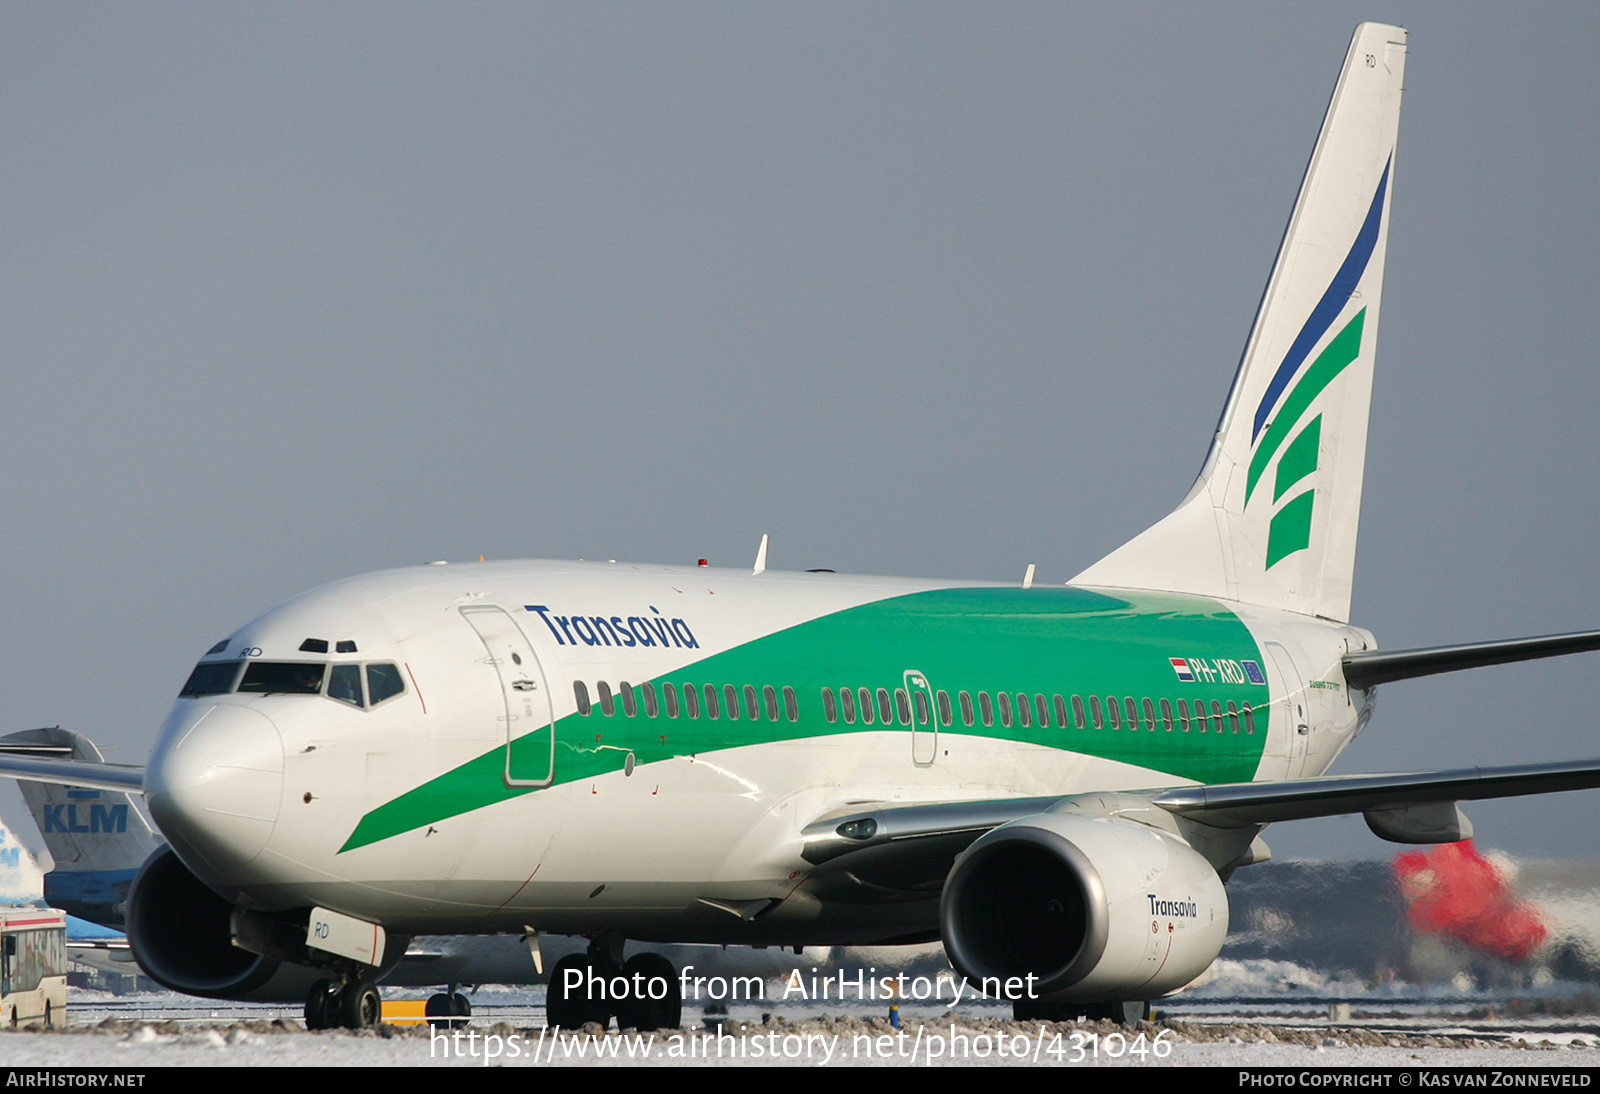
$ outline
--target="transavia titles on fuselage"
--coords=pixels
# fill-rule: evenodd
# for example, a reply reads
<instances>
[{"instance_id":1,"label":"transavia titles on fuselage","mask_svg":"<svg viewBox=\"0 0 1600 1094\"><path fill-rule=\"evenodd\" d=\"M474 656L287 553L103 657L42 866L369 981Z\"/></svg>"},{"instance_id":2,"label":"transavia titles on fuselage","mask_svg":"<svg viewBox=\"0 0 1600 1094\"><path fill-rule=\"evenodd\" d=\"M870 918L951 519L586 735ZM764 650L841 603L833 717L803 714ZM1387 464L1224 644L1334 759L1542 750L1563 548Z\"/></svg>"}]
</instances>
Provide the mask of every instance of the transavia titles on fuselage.
<instances>
[{"instance_id":1,"label":"transavia titles on fuselage","mask_svg":"<svg viewBox=\"0 0 1600 1094\"><path fill-rule=\"evenodd\" d=\"M425 567L367 575L314 591L264 614L206 652L181 692L143 772L13 753L3 769L21 777L143 792L167 844L139 869L126 905L130 945L149 974L178 990L227 998L308 990L307 1023L363 1025L377 1015L373 978L419 933L568 932L594 941L552 969L548 1016L553 1024L676 1025L681 1007L674 967L649 950L624 959L626 941L797 945L942 941L955 968L975 987L1026 986L1018 1015L1131 1014L1205 970L1226 936L1228 874L1268 855L1259 833L1269 822L1357 811L1384 838L1424 843L1465 837L1459 800L1600 786L1600 762L1333 779L1321 776L1367 722L1378 682L1600 646L1593 634L1386 653L1348 618L1407 35L1394 26L1357 28L1212 445L1194 487L1175 511L1061 588L766 572L764 546L754 570L531 561Z\"/></svg>"}]
</instances>

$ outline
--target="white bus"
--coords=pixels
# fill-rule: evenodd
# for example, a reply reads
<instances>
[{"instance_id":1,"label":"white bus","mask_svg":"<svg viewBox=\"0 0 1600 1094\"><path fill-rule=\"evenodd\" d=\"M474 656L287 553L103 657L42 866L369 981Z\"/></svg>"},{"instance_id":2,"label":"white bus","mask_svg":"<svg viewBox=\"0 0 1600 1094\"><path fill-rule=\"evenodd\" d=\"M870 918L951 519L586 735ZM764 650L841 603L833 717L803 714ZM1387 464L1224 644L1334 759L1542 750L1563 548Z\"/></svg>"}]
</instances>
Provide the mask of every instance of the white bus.
<instances>
[{"instance_id":1,"label":"white bus","mask_svg":"<svg viewBox=\"0 0 1600 1094\"><path fill-rule=\"evenodd\" d=\"M66 1025L67 979L66 914L60 910L0 906L0 1025L10 1028L35 1025L45 1028L60 1028Z\"/></svg>"}]
</instances>

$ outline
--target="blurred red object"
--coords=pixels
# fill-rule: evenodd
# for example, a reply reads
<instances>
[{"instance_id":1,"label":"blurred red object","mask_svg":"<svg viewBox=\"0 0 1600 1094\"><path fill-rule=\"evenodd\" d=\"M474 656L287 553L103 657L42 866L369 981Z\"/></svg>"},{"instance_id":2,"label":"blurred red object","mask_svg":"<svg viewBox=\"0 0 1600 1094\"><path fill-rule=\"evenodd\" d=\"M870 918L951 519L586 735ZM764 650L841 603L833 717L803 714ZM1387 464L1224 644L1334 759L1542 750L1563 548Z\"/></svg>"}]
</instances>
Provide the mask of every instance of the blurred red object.
<instances>
[{"instance_id":1,"label":"blurred red object","mask_svg":"<svg viewBox=\"0 0 1600 1094\"><path fill-rule=\"evenodd\" d=\"M1510 961L1523 961L1547 941L1548 931L1534 906L1520 900L1495 866L1478 852L1470 840L1397 855L1392 866L1407 904L1409 921L1417 931L1449 937L1479 952Z\"/></svg>"}]
</instances>

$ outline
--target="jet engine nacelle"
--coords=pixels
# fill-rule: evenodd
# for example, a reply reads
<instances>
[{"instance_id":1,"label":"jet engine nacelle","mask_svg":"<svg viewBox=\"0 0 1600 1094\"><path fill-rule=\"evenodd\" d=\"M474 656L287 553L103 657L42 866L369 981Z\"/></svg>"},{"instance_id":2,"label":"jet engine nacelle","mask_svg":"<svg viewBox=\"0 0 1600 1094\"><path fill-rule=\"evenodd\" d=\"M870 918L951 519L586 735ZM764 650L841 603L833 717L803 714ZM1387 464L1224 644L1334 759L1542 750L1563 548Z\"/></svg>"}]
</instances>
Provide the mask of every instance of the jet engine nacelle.
<instances>
[{"instance_id":1,"label":"jet engine nacelle","mask_svg":"<svg viewBox=\"0 0 1600 1094\"><path fill-rule=\"evenodd\" d=\"M160 848L144 863L131 888L126 905L126 933L134 958L147 974L170 989L191 995L224 999L304 1002L313 981L329 974L234 947L231 922L234 906L199 880L168 847Z\"/></svg>"},{"instance_id":2,"label":"jet engine nacelle","mask_svg":"<svg viewBox=\"0 0 1600 1094\"><path fill-rule=\"evenodd\" d=\"M1186 842L1174 835L1135 822L1080 813L1044 813L998 827L973 843L954 865L943 889L940 912L943 941L953 965L975 986L992 994L1009 980L1029 977L1035 995L1065 1001L1148 1000L1179 988L1201 974L1219 953L1228 929L1227 899L1217 871Z\"/></svg>"}]
</instances>

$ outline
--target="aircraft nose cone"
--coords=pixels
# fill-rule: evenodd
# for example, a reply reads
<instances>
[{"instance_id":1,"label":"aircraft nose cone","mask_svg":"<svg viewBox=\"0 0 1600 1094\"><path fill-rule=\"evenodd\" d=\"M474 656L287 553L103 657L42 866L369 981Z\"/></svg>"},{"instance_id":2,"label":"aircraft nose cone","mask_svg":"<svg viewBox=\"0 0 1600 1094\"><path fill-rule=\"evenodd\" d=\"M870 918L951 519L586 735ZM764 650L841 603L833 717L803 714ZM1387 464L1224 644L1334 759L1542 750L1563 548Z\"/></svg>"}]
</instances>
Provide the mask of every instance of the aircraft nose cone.
<instances>
[{"instance_id":1,"label":"aircraft nose cone","mask_svg":"<svg viewBox=\"0 0 1600 1094\"><path fill-rule=\"evenodd\" d=\"M209 866L212 884L238 880L241 869L263 849L277 820L282 794L284 759L280 735L272 720L251 708L230 704L198 706L175 714L163 732L146 772L146 800L159 828L183 860L199 873L201 864Z\"/></svg>"}]
</instances>

